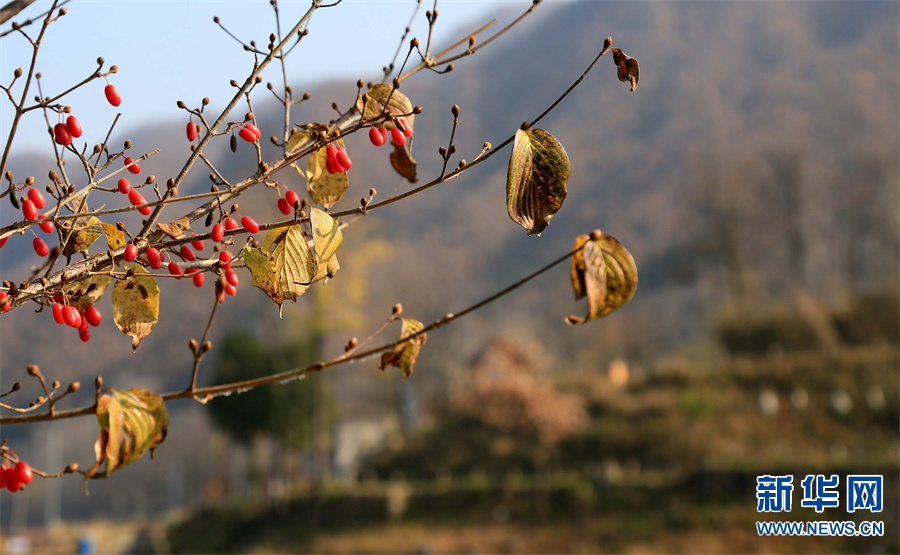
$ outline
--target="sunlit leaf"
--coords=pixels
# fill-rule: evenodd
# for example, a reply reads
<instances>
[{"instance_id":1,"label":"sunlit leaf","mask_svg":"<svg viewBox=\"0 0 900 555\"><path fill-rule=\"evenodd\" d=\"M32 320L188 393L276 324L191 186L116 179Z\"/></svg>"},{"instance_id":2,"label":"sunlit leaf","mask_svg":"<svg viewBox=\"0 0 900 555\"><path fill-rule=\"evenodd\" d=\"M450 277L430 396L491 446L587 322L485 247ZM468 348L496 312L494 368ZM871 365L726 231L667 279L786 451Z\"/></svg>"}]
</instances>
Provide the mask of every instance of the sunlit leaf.
<instances>
[{"instance_id":1,"label":"sunlit leaf","mask_svg":"<svg viewBox=\"0 0 900 555\"><path fill-rule=\"evenodd\" d=\"M631 91L635 92L639 79L639 65L637 60L627 55L618 48L612 48L613 60L617 68L617 73L618 79L622 82L630 82L631 86Z\"/></svg>"},{"instance_id":2,"label":"sunlit leaf","mask_svg":"<svg viewBox=\"0 0 900 555\"><path fill-rule=\"evenodd\" d=\"M304 130L299 130L295 129L288 138L287 147L287 153L291 154L295 152L312 141L309 131Z\"/></svg>"},{"instance_id":3,"label":"sunlit leaf","mask_svg":"<svg viewBox=\"0 0 900 555\"><path fill-rule=\"evenodd\" d=\"M112 250L115 250L126 245L126 239L124 233L114 224L105 222L101 222L100 224L106 237L108 247Z\"/></svg>"},{"instance_id":4,"label":"sunlit leaf","mask_svg":"<svg viewBox=\"0 0 900 555\"><path fill-rule=\"evenodd\" d=\"M392 366L400 368L406 378L410 377L414 370L414 366L422 346L427 342L427 333L422 333L414 338L396 345L391 351L382 354L381 361L379 368L383 370L388 366ZM403 318L400 339L402 340L424 329L424 325L420 322L416 320Z\"/></svg>"},{"instance_id":5,"label":"sunlit leaf","mask_svg":"<svg viewBox=\"0 0 900 555\"><path fill-rule=\"evenodd\" d=\"M99 274L91 276L85 279L67 283L62 288L69 298L69 304L81 310L93 305L101 298L107 288L113 280L112 276Z\"/></svg>"},{"instance_id":6,"label":"sunlit leaf","mask_svg":"<svg viewBox=\"0 0 900 555\"><path fill-rule=\"evenodd\" d=\"M156 279L140 265L135 263L126 266L126 270L130 269L135 272L132 277L116 281L112 294L113 316L114 322L121 331L133 337L132 346L135 351L142 339L152 331L158 319L159 313L159 290Z\"/></svg>"},{"instance_id":7,"label":"sunlit leaf","mask_svg":"<svg viewBox=\"0 0 900 555\"><path fill-rule=\"evenodd\" d=\"M328 260L326 268L326 280L334 277L339 270L340 270L340 266L337 255L335 254Z\"/></svg>"},{"instance_id":8,"label":"sunlit leaf","mask_svg":"<svg viewBox=\"0 0 900 555\"><path fill-rule=\"evenodd\" d=\"M283 298L280 285L280 277L275 267L274 260L265 254L265 252L259 249L247 246L243 250L243 259L247 267L251 274L251 284L261 290L270 298L278 304L281 305Z\"/></svg>"},{"instance_id":9,"label":"sunlit leaf","mask_svg":"<svg viewBox=\"0 0 900 555\"><path fill-rule=\"evenodd\" d=\"M372 86L367 92L369 100L366 104L363 119L367 121L375 120L387 113L397 116L402 116L409 128L413 129L415 117L412 113L413 106L409 99L400 90L395 90L391 84L380 83ZM386 122L383 126L391 130L394 126L393 122ZM362 98L357 100L357 110L362 111Z\"/></svg>"},{"instance_id":10,"label":"sunlit leaf","mask_svg":"<svg viewBox=\"0 0 900 555\"><path fill-rule=\"evenodd\" d=\"M310 218L313 235L313 244L316 266L316 270L313 281L317 281L326 277L332 277L328 273L328 265L338 249L342 244L343 239L338 222L329 214L315 208L311 208Z\"/></svg>"},{"instance_id":11,"label":"sunlit leaf","mask_svg":"<svg viewBox=\"0 0 900 555\"><path fill-rule=\"evenodd\" d=\"M282 240L283 236L287 233L288 229L287 227L279 227L281 228L276 228L268 232L260 249L267 254L270 254L275 245Z\"/></svg>"},{"instance_id":12,"label":"sunlit leaf","mask_svg":"<svg viewBox=\"0 0 900 555\"><path fill-rule=\"evenodd\" d=\"M95 446L95 454L97 463L90 474L94 474L101 463L106 462L105 471L107 475L141 458L148 449L152 456L155 449L166 437L168 425L168 414L162 398L154 393L144 389L115 390L110 388L98 399L96 412L101 431Z\"/></svg>"},{"instance_id":13,"label":"sunlit leaf","mask_svg":"<svg viewBox=\"0 0 900 555\"><path fill-rule=\"evenodd\" d=\"M306 239L299 224L288 227L282 239L277 242L274 252L274 263L279 276L283 299L294 301L308 289L312 282L312 278L315 272L315 264Z\"/></svg>"},{"instance_id":14,"label":"sunlit leaf","mask_svg":"<svg viewBox=\"0 0 900 555\"><path fill-rule=\"evenodd\" d=\"M313 203L325 206L326 210L341 199L349 187L349 182L347 172L329 174L326 169L326 147L323 147L310 155L307 165L306 175L308 192ZM342 145L343 141L339 140L335 142Z\"/></svg>"},{"instance_id":15,"label":"sunlit leaf","mask_svg":"<svg viewBox=\"0 0 900 555\"><path fill-rule=\"evenodd\" d=\"M186 216L170 223L158 223L157 227L159 231L173 239L180 239L185 236L184 231L190 229L190 221Z\"/></svg>"},{"instance_id":16,"label":"sunlit leaf","mask_svg":"<svg viewBox=\"0 0 900 555\"><path fill-rule=\"evenodd\" d=\"M582 249L572 256L572 283L577 299L588 296L588 313L586 318L571 315L566 318L566 322L573 325L603 317L620 308L632 298L637 288L638 278L637 270L633 257L627 249L613 237L604 233L594 232L591 238L584 235L576 237L575 248L583 245Z\"/></svg>"},{"instance_id":17,"label":"sunlit leaf","mask_svg":"<svg viewBox=\"0 0 900 555\"><path fill-rule=\"evenodd\" d=\"M75 232L66 244L63 250L63 254L68 259L76 252L86 253L96 240L104 235L104 230L99 219L95 217L91 217L85 222L78 220L82 223L76 223L74 228Z\"/></svg>"},{"instance_id":18,"label":"sunlit leaf","mask_svg":"<svg viewBox=\"0 0 900 555\"><path fill-rule=\"evenodd\" d=\"M516 132L515 140L508 166L507 185L507 207L510 218L528 230L528 235L539 235L549 225L549 221L562 205L567 193L566 187L570 171L569 159L563 147L550 133L540 129L520 130Z\"/></svg>"},{"instance_id":19,"label":"sunlit leaf","mask_svg":"<svg viewBox=\"0 0 900 555\"><path fill-rule=\"evenodd\" d=\"M393 144L394 149L390 155L390 162L395 171L411 183L415 183L418 181L417 176L417 163L412 157L407 145L402 145Z\"/></svg>"}]
</instances>

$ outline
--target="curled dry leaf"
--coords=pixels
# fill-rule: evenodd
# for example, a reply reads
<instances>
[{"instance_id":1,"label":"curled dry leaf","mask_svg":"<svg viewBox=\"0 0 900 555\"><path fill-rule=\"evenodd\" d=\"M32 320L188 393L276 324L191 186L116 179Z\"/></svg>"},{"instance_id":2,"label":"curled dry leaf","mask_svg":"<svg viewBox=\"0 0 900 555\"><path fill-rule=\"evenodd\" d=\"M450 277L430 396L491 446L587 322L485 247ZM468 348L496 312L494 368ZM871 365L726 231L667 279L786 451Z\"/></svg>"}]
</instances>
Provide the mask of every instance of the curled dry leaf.
<instances>
[{"instance_id":1,"label":"curled dry leaf","mask_svg":"<svg viewBox=\"0 0 900 555\"><path fill-rule=\"evenodd\" d=\"M402 145L393 144L394 149L390 155L390 162L395 171L411 183L418 183L417 172L417 163L412 157L407 145Z\"/></svg>"},{"instance_id":2,"label":"curled dry leaf","mask_svg":"<svg viewBox=\"0 0 900 555\"><path fill-rule=\"evenodd\" d=\"M400 368L406 378L410 377L414 370L414 366L422 346L427 342L427 333L421 333L414 338L396 345L391 351L382 354L381 361L379 367L382 371L388 366L392 366ZM413 319L401 318L402 324L400 339L403 340L421 331L425 327L422 323Z\"/></svg>"},{"instance_id":3,"label":"curled dry leaf","mask_svg":"<svg viewBox=\"0 0 900 555\"><path fill-rule=\"evenodd\" d=\"M631 86L631 91L635 92L639 79L639 65L637 60L627 55L620 48L611 48L614 63L617 67L617 73L618 79L622 82L630 82Z\"/></svg>"},{"instance_id":4,"label":"curled dry leaf","mask_svg":"<svg viewBox=\"0 0 900 555\"><path fill-rule=\"evenodd\" d=\"M568 157L562 145L548 132L541 129L520 130L516 132L515 140L509 161L507 179L507 207L510 218L528 231L528 235L540 235L556 212L560 209L567 194L566 186L570 175L570 166Z\"/></svg>"},{"instance_id":5,"label":"curled dry leaf","mask_svg":"<svg viewBox=\"0 0 900 555\"><path fill-rule=\"evenodd\" d=\"M173 239L180 239L185 236L184 231L190 229L190 220L186 217L185 217L170 223L158 223L157 227L159 231Z\"/></svg>"},{"instance_id":6,"label":"curled dry leaf","mask_svg":"<svg viewBox=\"0 0 900 555\"><path fill-rule=\"evenodd\" d=\"M152 456L155 449L166 437L168 425L168 415L162 398L154 393L144 389L115 390L110 388L98 399L96 412L100 430L95 446L96 463L85 473L85 491L87 480L96 475L101 465L106 462L105 476L139 459L148 449Z\"/></svg>"},{"instance_id":7,"label":"curled dry leaf","mask_svg":"<svg viewBox=\"0 0 900 555\"><path fill-rule=\"evenodd\" d=\"M158 320L159 310L159 289L155 277L144 269L141 265L135 263L125 266L126 270L131 269L135 274L131 277L116 281L112 294L113 319L118 328L125 334L133 337L132 346L135 351L142 339L152 331Z\"/></svg>"},{"instance_id":8,"label":"curled dry leaf","mask_svg":"<svg viewBox=\"0 0 900 555\"><path fill-rule=\"evenodd\" d=\"M577 236L574 249L580 249L572 255L571 270L571 278L576 300L586 296L588 300L588 313L586 318L570 315L565 319L568 324L573 325L603 317L620 308L632 298L636 290L638 281L637 269L633 258L629 251L611 235L602 233L597 240L592 240L586 235Z\"/></svg>"}]
</instances>

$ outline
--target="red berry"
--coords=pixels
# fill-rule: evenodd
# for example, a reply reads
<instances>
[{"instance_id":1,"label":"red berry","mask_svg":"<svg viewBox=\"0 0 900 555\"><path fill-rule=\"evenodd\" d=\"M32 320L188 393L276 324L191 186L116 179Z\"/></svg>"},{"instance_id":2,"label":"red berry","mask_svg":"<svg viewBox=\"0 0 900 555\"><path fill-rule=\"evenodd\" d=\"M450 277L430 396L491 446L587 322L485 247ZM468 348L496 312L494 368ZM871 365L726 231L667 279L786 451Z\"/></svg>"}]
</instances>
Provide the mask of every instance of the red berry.
<instances>
[{"instance_id":1,"label":"red berry","mask_svg":"<svg viewBox=\"0 0 900 555\"><path fill-rule=\"evenodd\" d=\"M412 136L412 129L404 118L399 118L399 123L402 129L401 130L406 138Z\"/></svg>"},{"instance_id":2,"label":"red berry","mask_svg":"<svg viewBox=\"0 0 900 555\"><path fill-rule=\"evenodd\" d=\"M157 249L151 247L147 249L146 254L148 261L153 269L157 269L161 266L162 262L162 258L160 254Z\"/></svg>"},{"instance_id":3,"label":"red berry","mask_svg":"<svg viewBox=\"0 0 900 555\"><path fill-rule=\"evenodd\" d=\"M98 309L94 306L88 306L84 312L87 320L90 325L96 327L101 323L102 319L102 315Z\"/></svg>"},{"instance_id":4,"label":"red berry","mask_svg":"<svg viewBox=\"0 0 900 555\"><path fill-rule=\"evenodd\" d=\"M121 98L119 93L116 87L112 84L108 84L104 90L105 95L108 101L112 106L116 107L121 104Z\"/></svg>"},{"instance_id":5,"label":"red berry","mask_svg":"<svg viewBox=\"0 0 900 555\"><path fill-rule=\"evenodd\" d=\"M8 299L8 296L6 292L0 291L0 312L5 312L11 309L11 304Z\"/></svg>"},{"instance_id":6,"label":"red berry","mask_svg":"<svg viewBox=\"0 0 900 555\"><path fill-rule=\"evenodd\" d=\"M241 217L241 226L245 229L250 233L255 233L259 232L259 226L252 218L248 216Z\"/></svg>"},{"instance_id":7,"label":"red berry","mask_svg":"<svg viewBox=\"0 0 900 555\"><path fill-rule=\"evenodd\" d=\"M191 248L187 245L182 245L179 251L181 255L184 259L188 261L192 261L196 260L196 256Z\"/></svg>"},{"instance_id":8,"label":"red berry","mask_svg":"<svg viewBox=\"0 0 900 555\"><path fill-rule=\"evenodd\" d=\"M65 322L63 316L63 312L64 306L60 303L56 303L52 308L52 314L55 321L59 324L64 324Z\"/></svg>"},{"instance_id":9,"label":"red berry","mask_svg":"<svg viewBox=\"0 0 900 555\"><path fill-rule=\"evenodd\" d=\"M386 141L388 137L389 133L389 131L386 127L382 127L378 129L384 141Z\"/></svg>"},{"instance_id":10,"label":"red berry","mask_svg":"<svg viewBox=\"0 0 900 555\"><path fill-rule=\"evenodd\" d=\"M193 280L194 285L199 288L203 285L205 278L205 274L203 273L194 273L192 278Z\"/></svg>"},{"instance_id":11,"label":"red berry","mask_svg":"<svg viewBox=\"0 0 900 555\"><path fill-rule=\"evenodd\" d=\"M8 237L2 237L4 238L0 238L0 248L2 248L6 243L8 239Z\"/></svg>"},{"instance_id":12,"label":"red berry","mask_svg":"<svg viewBox=\"0 0 900 555\"><path fill-rule=\"evenodd\" d=\"M339 172L338 168L335 167L335 162L334 158L330 157L326 157L326 169L329 174L333 174Z\"/></svg>"},{"instance_id":13,"label":"red berry","mask_svg":"<svg viewBox=\"0 0 900 555\"><path fill-rule=\"evenodd\" d=\"M67 146L72 144L72 137L69 133L65 124L59 123L54 126L54 135L56 143L61 144L59 145Z\"/></svg>"},{"instance_id":14,"label":"red berry","mask_svg":"<svg viewBox=\"0 0 900 555\"><path fill-rule=\"evenodd\" d=\"M21 483L18 478L13 468L7 468L4 473L5 475L6 488L11 492L18 492L21 488Z\"/></svg>"},{"instance_id":15,"label":"red berry","mask_svg":"<svg viewBox=\"0 0 900 555\"><path fill-rule=\"evenodd\" d=\"M240 228L239 227L237 223L233 218L229 217L228 217L224 220L224 224L225 230L230 231Z\"/></svg>"},{"instance_id":16,"label":"red berry","mask_svg":"<svg viewBox=\"0 0 900 555\"><path fill-rule=\"evenodd\" d=\"M128 198L130 202L133 206L137 206L146 203L146 199L143 196L139 191L135 189L131 189L128 193Z\"/></svg>"},{"instance_id":17,"label":"red berry","mask_svg":"<svg viewBox=\"0 0 900 555\"><path fill-rule=\"evenodd\" d=\"M231 286L238 287L239 281L235 271L230 268L225 272L226 280Z\"/></svg>"},{"instance_id":18,"label":"red berry","mask_svg":"<svg viewBox=\"0 0 900 555\"><path fill-rule=\"evenodd\" d=\"M197 137L198 133L198 129L196 124L191 120L187 125L186 130L186 134L188 141L193 142Z\"/></svg>"},{"instance_id":19,"label":"red berry","mask_svg":"<svg viewBox=\"0 0 900 555\"><path fill-rule=\"evenodd\" d=\"M326 158L332 158L332 159L336 156L337 152L337 148L333 143L329 143L326 148Z\"/></svg>"},{"instance_id":20,"label":"red berry","mask_svg":"<svg viewBox=\"0 0 900 555\"><path fill-rule=\"evenodd\" d=\"M66 121L66 126L68 133L74 138L79 138L82 134L82 127L78 119L74 116L70 115Z\"/></svg>"},{"instance_id":21,"label":"red berry","mask_svg":"<svg viewBox=\"0 0 900 555\"><path fill-rule=\"evenodd\" d=\"M54 230L54 223L51 221L43 221L38 225L42 231L46 233L52 233ZM40 214L39 219L44 220L46 219L46 216Z\"/></svg>"},{"instance_id":22,"label":"red berry","mask_svg":"<svg viewBox=\"0 0 900 555\"><path fill-rule=\"evenodd\" d=\"M384 139L378 129L373 127L369 129L368 135L371 143L378 148L384 144Z\"/></svg>"},{"instance_id":23,"label":"red berry","mask_svg":"<svg viewBox=\"0 0 900 555\"><path fill-rule=\"evenodd\" d=\"M132 262L136 259L138 252L136 245L130 244L126 246L123 257L126 262Z\"/></svg>"},{"instance_id":24,"label":"red berry","mask_svg":"<svg viewBox=\"0 0 900 555\"><path fill-rule=\"evenodd\" d=\"M252 123L248 123L244 125L244 128L248 129L255 135L255 139L258 140L261 136L261 132L257 126L256 126Z\"/></svg>"},{"instance_id":25,"label":"red berry","mask_svg":"<svg viewBox=\"0 0 900 555\"><path fill-rule=\"evenodd\" d=\"M201 251L205 249L205 245L204 241L200 240L196 240L191 243L192 247L197 251Z\"/></svg>"},{"instance_id":26,"label":"red berry","mask_svg":"<svg viewBox=\"0 0 900 555\"><path fill-rule=\"evenodd\" d=\"M124 158L124 163L127 167L128 171L133 174L139 174L141 171L140 167L138 164L131 164L134 162L133 158L129 157ZM129 164L133 165L128 166Z\"/></svg>"},{"instance_id":27,"label":"red berry","mask_svg":"<svg viewBox=\"0 0 900 555\"><path fill-rule=\"evenodd\" d=\"M391 130L391 136L394 143L401 146L406 143L406 137L402 131L396 126Z\"/></svg>"},{"instance_id":28,"label":"red berry","mask_svg":"<svg viewBox=\"0 0 900 555\"><path fill-rule=\"evenodd\" d=\"M76 308L70 305L68 305L63 308L63 316L65 324L71 327L78 327L78 324L80 324L80 318L79 313Z\"/></svg>"},{"instance_id":29,"label":"red berry","mask_svg":"<svg viewBox=\"0 0 900 555\"><path fill-rule=\"evenodd\" d=\"M224 237L224 226L220 223L216 223L213 227L211 234L211 239L215 242L221 242Z\"/></svg>"},{"instance_id":30,"label":"red berry","mask_svg":"<svg viewBox=\"0 0 900 555\"><path fill-rule=\"evenodd\" d=\"M129 182L126 178L120 178L117 183L117 186L120 193L128 195L133 189Z\"/></svg>"},{"instance_id":31,"label":"red berry","mask_svg":"<svg viewBox=\"0 0 900 555\"><path fill-rule=\"evenodd\" d=\"M22 208L23 214L26 219L30 221L36 220L38 215L37 210L35 206L33 201L29 199L25 199L22 203Z\"/></svg>"},{"instance_id":32,"label":"red berry","mask_svg":"<svg viewBox=\"0 0 900 555\"><path fill-rule=\"evenodd\" d=\"M228 269L231 268L231 263L232 257L231 253L227 250L222 250L219 255L219 259L224 269Z\"/></svg>"},{"instance_id":33,"label":"red berry","mask_svg":"<svg viewBox=\"0 0 900 555\"><path fill-rule=\"evenodd\" d=\"M352 163L347 153L345 148L342 147L338 149L337 160L344 169L344 171L352 167Z\"/></svg>"},{"instance_id":34,"label":"red berry","mask_svg":"<svg viewBox=\"0 0 900 555\"><path fill-rule=\"evenodd\" d=\"M49 253L49 248L44 240L36 236L33 242L33 247L38 256L43 257L47 256Z\"/></svg>"},{"instance_id":35,"label":"red berry","mask_svg":"<svg viewBox=\"0 0 900 555\"><path fill-rule=\"evenodd\" d=\"M91 334L89 329L87 328L83 328L85 329L79 329L79 336L82 342L87 342L90 340Z\"/></svg>"},{"instance_id":36,"label":"red berry","mask_svg":"<svg viewBox=\"0 0 900 555\"><path fill-rule=\"evenodd\" d=\"M45 200L42 194L38 189L34 188L30 188L27 194L28 198L33 202L37 209L43 209L46 204Z\"/></svg>"},{"instance_id":37,"label":"red berry","mask_svg":"<svg viewBox=\"0 0 900 555\"><path fill-rule=\"evenodd\" d=\"M88 328L89 323L86 316L84 312L79 311L79 317L80 319L78 327L79 331L85 330L89 329Z\"/></svg>"},{"instance_id":38,"label":"red berry","mask_svg":"<svg viewBox=\"0 0 900 555\"><path fill-rule=\"evenodd\" d=\"M14 470L17 478L19 482L26 485L31 483L33 479L33 474L31 469L29 465L23 461L20 461L15 464Z\"/></svg>"},{"instance_id":39,"label":"red berry","mask_svg":"<svg viewBox=\"0 0 900 555\"><path fill-rule=\"evenodd\" d=\"M182 276L184 272L182 268L178 264L174 262L170 262L167 267L170 274L176 275L178 276ZM179 277L175 279L182 279Z\"/></svg>"},{"instance_id":40,"label":"red berry","mask_svg":"<svg viewBox=\"0 0 900 555\"><path fill-rule=\"evenodd\" d=\"M239 132L239 136L246 141L251 143L256 141L257 137L255 133L250 129L244 125Z\"/></svg>"},{"instance_id":41,"label":"red berry","mask_svg":"<svg viewBox=\"0 0 900 555\"><path fill-rule=\"evenodd\" d=\"M138 209L138 212L143 215L149 215L152 213L152 209L150 206L146 206Z\"/></svg>"},{"instance_id":42,"label":"red berry","mask_svg":"<svg viewBox=\"0 0 900 555\"><path fill-rule=\"evenodd\" d=\"M288 189L284 197L290 206L293 207L299 204L300 200L296 192Z\"/></svg>"},{"instance_id":43,"label":"red berry","mask_svg":"<svg viewBox=\"0 0 900 555\"><path fill-rule=\"evenodd\" d=\"M277 206L279 211L284 215L288 215L292 212L292 208L288 202L285 198L279 198L277 202Z\"/></svg>"},{"instance_id":44,"label":"red berry","mask_svg":"<svg viewBox=\"0 0 900 555\"><path fill-rule=\"evenodd\" d=\"M6 487L6 473L7 471L6 467L0 466L0 489L5 489Z\"/></svg>"},{"instance_id":45,"label":"red berry","mask_svg":"<svg viewBox=\"0 0 900 555\"><path fill-rule=\"evenodd\" d=\"M235 296L236 294L236 287L230 284L226 284L225 288L225 292L230 296Z\"/></svg>"}]
</instances>

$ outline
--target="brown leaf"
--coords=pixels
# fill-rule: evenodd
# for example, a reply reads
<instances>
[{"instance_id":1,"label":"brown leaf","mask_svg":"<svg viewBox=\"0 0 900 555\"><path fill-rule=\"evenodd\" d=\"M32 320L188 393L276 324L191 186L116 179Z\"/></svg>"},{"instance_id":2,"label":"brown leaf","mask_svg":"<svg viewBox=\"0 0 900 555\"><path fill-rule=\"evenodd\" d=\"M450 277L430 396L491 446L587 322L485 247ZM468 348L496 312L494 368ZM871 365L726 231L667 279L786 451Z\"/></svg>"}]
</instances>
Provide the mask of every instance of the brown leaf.
<instances>
[{"instance_id":1,"label":"brown leaf","mask_svg":"<svg viewBox=\"0 0 900 555\"><path fill-rule=\"evenodd\" d=\"M417 174L417 163L412 157L410 152L406 146L398 145L394 143L394 149L390 155L390 162L395 171L411 183L418 183Z\"/></svg>"},{"instance_id":2,"label":"brown leaf","mask_svg":"<svg viewBox=\"0 0 900 555\"><path fill-rule=\"evenodd\" d=\"M392 84L380 83L371 87L367 92L369 100L366 104L363 119L367 121L375 120L385 113L389 113L395 116L402 116L410 130L414 128L415 115L412 114L413 106L409 99L399 90L393 89ZM357 101L356 107L358 111L362 111L362 101L361 96ZM387 122L382 125L390 130L395 126L393 122Z\"/></svg>"},{"instance_id":3,"label":"brown leaf","mask_svg":"<svg viewBox=\"0 0 900 555\"><path fill-rule=\"evenodd\" d=\"M529 236L538 235L549 225L549 221L561 207L567 194L566 186L569 178L570 168L569 160L564 148L550 133L541 129L520 130L516 132L515 140L508 164L507 183L507 203L508 213L511 219L525 228Z\"/></svg>"},{"instance_id":4,"label":"brown leaf","mask_svg":"<svg viewBox=\"0 0 900 555\"><path fill-rule=\"evenodd\" d=\"M158 230L168 236L174 239L180 239L185 236L184 231L190 229L190 220L186 217L185 217L170 223L158 223L157 226Z\"/></svg>"},{"instance_id":5,"label":"brown leaf","mask_svg":"<svg viewBox=\"0 0 900 555\"><path fill-rule=\"evenodd\" d=\"M618 79L622 82L631 82L631 91L635 92L639 79L639 65L637 60L627 55L620 48L611 48L614 63L617 67L617 73Z\"/></svg>"},{"instance_id":6,"label":"brown leaf","mask_svg":"<svg viewBox=\"0 0 900 555\"><path fill-rule=\"evenodd\" d=\"M406 378L410 377L414 370L414 366L422 346L427 342L427 334L423 333L418 335L414 338L396 345L391 351L382 354L381 361L379 368L383 370L388 366L393 366L400 368ZM424 329L424 325L418 320L402 318L402 325L400 339L402 340Z\"/></svg>"},{"instance_id":7,"label":"brown leaf","mask_svg":"<svg viewBox=\"0 0 900 555\"><path fill-rule=\"evenodd\" d=\"M269 297L280 306L283 300L283 297L280 285L280 277L275 267L274 261L262 250L247 246L243 250L243 258L246 265L251 274L251 284L261 290Z\"/></svg>"},{"instance_id":8,"label":"brown leaf","mask_svg":"<svg viewBox=\"0 0 900 555\"><path fill-rule=\"evenodd\" d=\"M98 399L96 415L101 429L95 447L96 463L92 469L91 475L95 474L101 463L106 462L105 474L107 475L139 459L148 449L152 456L155 449L166 437L168 425L168 415L162 398L154 393L144 389L115 390L109 389Z\"/></svg>"},{"instance_id":9,"label":"brown leaf","mask_svg":"<svg viewBox=\"0 0 900 555\"><path fill-rule=\"evenodd\" d=\"M626 248L613 237L604 233L596 233L593 240L584 235L577 236L574 248L584 245L582 249L572 256L572 283L577 299L587 296L589 304L587 318L570 315L565 319L568 324L575 325L606 316L626 304L633 296L636 290L638 281L637 269L633 258Z\"/></svg>"}]
</instances>

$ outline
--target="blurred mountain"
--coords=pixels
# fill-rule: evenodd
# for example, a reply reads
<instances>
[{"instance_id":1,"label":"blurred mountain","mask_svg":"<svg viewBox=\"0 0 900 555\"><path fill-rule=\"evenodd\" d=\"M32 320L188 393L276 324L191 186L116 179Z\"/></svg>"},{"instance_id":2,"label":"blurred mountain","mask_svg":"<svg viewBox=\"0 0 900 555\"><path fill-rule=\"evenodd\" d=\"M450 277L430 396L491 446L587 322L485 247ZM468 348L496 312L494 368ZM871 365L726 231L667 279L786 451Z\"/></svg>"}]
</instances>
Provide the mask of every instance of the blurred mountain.
<instances>
[{"instance_id":1,"label":"blurred mountain","mask_svg":"<svg viewBox=\"0 0 900 555\"><path fill-rule=\"evenodd\" d=\"M423 183L440 174L437 148L447 142L452 124L450 105L461 106L457 156L473 160L486 140L498 144L556 100L594 58L606 36L641 63L642 76L635 94L616 79L612 60L605 56L577 89L538 125L554 134L567 149L572 165L567 202L541 237L528 237L504 212L507 151L454 180L370 214L346 230L341 274L326 286L323 321L334 321L327 352L337 352L351 335L367 336L400 300L409 316L428 321L471 304L571 248L575 235L599 228L619 238L634 254L642 281L632 302L612 317L577 329L563 325L563 316L586 309L572 301L567 268L561 267L460 324L431 335L412 381L424 397L441 389L441 368L465 365L489 336L499 333L538 338L560 367L577 362L602 366L612 359L646 360L710 340L709 325L727 304L794 303L799 291L823 305L838 305L850 295L895 286L898 275L898 114L898 29L900 5L885 2L733 3L684 2L670 3L581 2L544 5L515 29L444 76L423 72L403 85L403 92L426 110L417 118L414 149ZM99 306L107 317L89 345L51 323L50 316L20 309L0 320L4 388L19 378L26 363L38 363L49 377L89 384L100 373L111 387L146 387L159 391L185 387L190 367L187 339L200 335L213 299L211 283L199 293L188 282L163 282L160 323L133 356L128 341L113 325L108 297ZM255 329L262 336L291 336L311 325L312 293L284 310L287 323L278 320L278 309L241 274L241 291L221 308L211 335L214 342L232 328ZM162 153L141 165L160 182L176 174L189 151L183 136L184 119L175 114L150 126L115 130L113 145L131 139L138 154L163 146ZM334 209L352 208L371 186L379 189L378 198L410 188L391 171L386 148L375 149L362 134L346 138L354 161L348 194ZM347 414L393 403L396 375L376 373L374 361L331 372L329 379ZM332 100L344 107L355 98L355 83L331 82L311 87L312 99L294 109L295 123L329 120ZM173 427L160 455L212 433L194 405L172 404ZM255 170L254 150L242 142L232 155L224 138L207 153L218 169L235 182ZM14 237L0 253L2 279L23 279L31 260L30 240ZM88 465L95 429L85 422L67 424L66 456ZM273 191L260 189L238 199L242 211L260 221L278 218ZM280 105L260 94L254 105L265 136L281 133ZM54 165L49 157L23 156L11 161L12 172L42 179ZM4 428L4 437L35 446L41 426ZM180 194L206 192L208 170L197 164ZM145 461L128 472L128 481L163 479L166 472ZM222 453L193 450L177 459L199 468ZM124 482L118 477L93 486L92 500L103 499ZM277 178L302 192L302 180L288 168ZM90 403L93 393L85 386L73 402ZM2 203L0 221L16 218L7 202ZM158 508L171 502L161 495L144 502ZM80 511L84 502L77 492L65 498ZM516 15L506 10L497 15L501 25ZM273 158L278 150L266 142L263 155ZM34 384L25 383L28 396L41 394ZM438 44L457 38L440 30ZM135 216L121 217L129 226L140 225ZM183 212L172 207L171 220Z\"/></svg>"}]
</instances>

